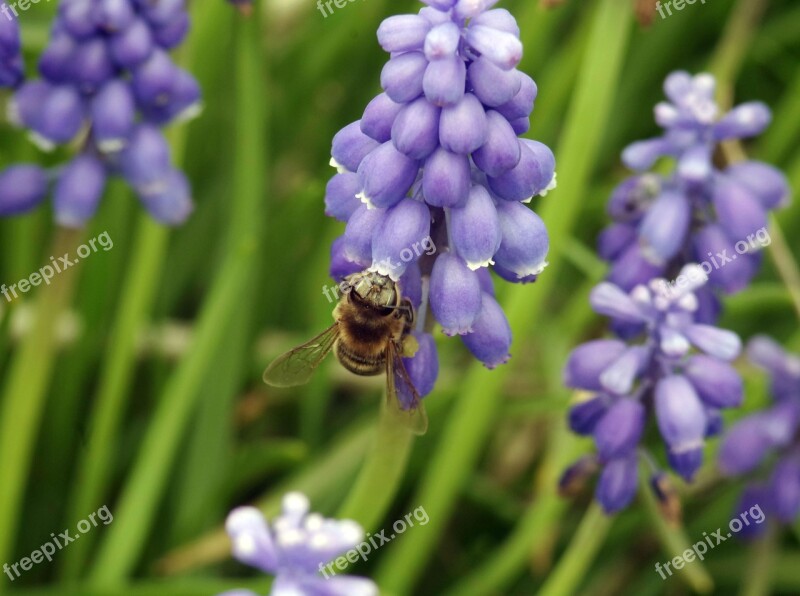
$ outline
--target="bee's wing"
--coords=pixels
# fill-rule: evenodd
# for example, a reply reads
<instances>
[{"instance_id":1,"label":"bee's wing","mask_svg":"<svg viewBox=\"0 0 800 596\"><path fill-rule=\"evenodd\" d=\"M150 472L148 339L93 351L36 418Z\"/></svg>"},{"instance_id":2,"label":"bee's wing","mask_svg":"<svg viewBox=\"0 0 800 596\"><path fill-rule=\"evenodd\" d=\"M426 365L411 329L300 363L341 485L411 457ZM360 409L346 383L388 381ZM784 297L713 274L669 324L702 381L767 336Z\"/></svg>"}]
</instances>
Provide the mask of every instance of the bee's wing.
<instances>
[{"instance_id":1,"label":"bee's wing","mask_svg":"<svg viewBox=\"0 0 800 596\"><path fill-rule=\"evenodd\" d=\"M402 359L397 343L393 340L388 342L386 357L387 397L387 407L390 413L402 424L407 427L415 434L424 436L428 427L428 418L418 392L409 376ZM407 410L403 409L397 393L398 386L407 394L412 396L411 408Z\"/></svg>"},{"instance_id":2,"label":"bee's wing","mask_svg":"<svg viewBox=\"0 0 800 596\"><path fill-rule=\"evenodd\" d=\"M270 364L263 374L263 382L276 387L290 387L307 383L312 373L329 353L339 335L339 325L336 323L325 331L308 342L295 348L279 357Z\"/></svg>"}]
</instances>

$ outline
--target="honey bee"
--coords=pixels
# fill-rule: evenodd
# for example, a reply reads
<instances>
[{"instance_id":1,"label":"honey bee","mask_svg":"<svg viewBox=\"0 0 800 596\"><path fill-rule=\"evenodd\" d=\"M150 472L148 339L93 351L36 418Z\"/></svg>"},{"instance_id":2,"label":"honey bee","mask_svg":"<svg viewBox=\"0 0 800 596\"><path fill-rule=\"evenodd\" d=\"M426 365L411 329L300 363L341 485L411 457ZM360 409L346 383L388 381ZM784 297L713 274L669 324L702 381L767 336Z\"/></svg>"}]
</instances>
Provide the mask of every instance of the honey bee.
<instances>
[{"instance_id":1,"label":"honey bee","mask_svg":"<svg viewBox=\"0 0 800 596\"><path fill-rule=\"evenodd\" d=\"M343 295L333 311L334 324L318 336L280 356L268 366L263 375L265 383L277 387L290 387L307 383L313 372L332 350L338 361L348 370L358 375L373 376L386 373L387 408L398 420L417 434L423 434L427 431L428 420L418 392L408 374L402 358L413 356L419 346L410 331L414 322L414 310L410 301L402 297L397 283L387 276L373 272L365 271L347 276L343 285ZM410 408L404 410L398 397L398 386L405 396L411 396Z\"/></svg>"}]
</instances>

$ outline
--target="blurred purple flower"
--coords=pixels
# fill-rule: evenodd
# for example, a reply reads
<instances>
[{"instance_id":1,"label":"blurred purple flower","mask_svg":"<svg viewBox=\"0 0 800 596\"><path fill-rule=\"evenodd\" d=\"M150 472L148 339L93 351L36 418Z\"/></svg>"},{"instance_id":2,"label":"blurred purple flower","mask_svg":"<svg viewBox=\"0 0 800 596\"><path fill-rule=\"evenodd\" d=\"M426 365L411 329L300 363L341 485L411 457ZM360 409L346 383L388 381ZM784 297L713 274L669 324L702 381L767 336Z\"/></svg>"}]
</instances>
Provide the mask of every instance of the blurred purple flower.
<instances>
[{"instance_id":1,"label":"blurred purple flower","mask_svg":"<svg viewBox=\"0 0 800 596\"><path fill-rule=\"evenodd\" d=\"M378 596L377 586L367 578L338 575L325 567L327 563L353 549L365 539L364 532L357 523L347 520L341 521L325 518L316 513L311 513L308 498L301 493L287 493L283 498L281 514L270 523L266 521L262 513L254 507L240 507L230 513L226 522L226 530L233 544L233 556L241 562L275 576L271 592L271 596L285 596L301 594L307 596ZM242 596L255 594L244 590L234 590L219 596Z\"/></svg>"}]
</instances>

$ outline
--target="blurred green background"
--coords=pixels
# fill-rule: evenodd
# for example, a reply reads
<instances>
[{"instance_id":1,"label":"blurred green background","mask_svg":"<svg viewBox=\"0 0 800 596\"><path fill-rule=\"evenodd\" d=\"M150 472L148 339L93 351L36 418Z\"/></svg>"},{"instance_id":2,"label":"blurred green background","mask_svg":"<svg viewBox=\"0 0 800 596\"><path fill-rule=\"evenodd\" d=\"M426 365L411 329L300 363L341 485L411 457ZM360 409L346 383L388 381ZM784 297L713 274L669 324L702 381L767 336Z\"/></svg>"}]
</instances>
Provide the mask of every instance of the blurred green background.
<instances>
[{"instance_id":1,"label":"blurred green background","mask_svg":"<svg viewBox=\"0 0 800 596\"><path fill-rule=\"evenodd\" d=\"M221 0L190 1L194 29L177 58L203 86L205 109L200 118L169 130L175 156L193 183L196 212L181 229L168 230L152 222L123 184L111 185L89 229L68 235L53 228L50 208L0 222L0 282L12 283L106 230L115 244L9 305L0 301L0 564L15 562L106 504L114 517L13 582L0 575L0 594L210 595L239 586L267 593L270 581L231 561L222 525L228 511L241 503L257 503L273 516L285 491L295 488L308 494L316 511L355 518L374 532L422 505L431 523L413 528L352 570L378 580L384 594L577 594L800 593L800 524L753 546L730 540L665 582L653 568L729 520L739 484L722 482L713 470L713 442L697 487L684 487L685 528L667 528L643 490L633 507L611 521L598 514L589 498L566 503L555 495L555 482L565 465L592 447L564 429L570 394L560 383L560 370L571 347L605 331L587 305L588 290L606 273L593 251L610 191L626 174L618 155L628 142L658 134L651 107L662 98L661 83L670 70L710 71L719 77L721 102L761 99L774 109L774 123L747 151L786 170L795 189L800 186L800 4L791 0L706 0L644 27L636 20L633 0L568 0L547 11L534 0L501 0L518 19L526 52L520 67L536 79L539 95L528 136L547 143L556 151L559 189L531 204L547 221L553 241L550 267L535 286L498 288L515 334L512 363L490 373L476 363L458 340L438 336L442 374L427 402L429 433L417 440L377 422L382 381L347 375L331 358L305 388L278 391L261 384L261 372L272 357L329 326L332 306L324 296L330 243L344 228L322 213L331 137L356 118L379 89L379 72L387 56L376 43L376 26L389 14L417 11L419 2L366 0L349 3L325 19L311 0L263 0L249 20ZM775 232L763 272L747 292L727 299L723 325L746 337L765 331L797 348L799 215L796 202L778 216L785 242ZM5 121L0 126L0 166L23 160L56 165L67 153L42 154ZM55 1L22 12L23 39L29 71L46 43ZM766 400L763 378L744 365L749 393L741 414Z\"/></svg>"}]
</instances>

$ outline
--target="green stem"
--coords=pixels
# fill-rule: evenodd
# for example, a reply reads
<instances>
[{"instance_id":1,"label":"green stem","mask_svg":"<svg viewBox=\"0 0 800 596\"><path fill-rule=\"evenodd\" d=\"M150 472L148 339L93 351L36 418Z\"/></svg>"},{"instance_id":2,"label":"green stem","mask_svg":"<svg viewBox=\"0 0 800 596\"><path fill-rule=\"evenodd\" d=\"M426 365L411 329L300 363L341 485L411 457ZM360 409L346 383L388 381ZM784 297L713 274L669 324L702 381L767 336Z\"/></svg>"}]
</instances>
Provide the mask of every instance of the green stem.
<instances>
[{"instance_id":1,"label":"green stem","mask_svg":"<svg viewBox=\"0 0 800 596\"><path fill-rule=\"evenodd\" d=\"M89 578L91 585L104 587L121 584L131 575L146 544L183 437L195 407L204 380L211 370L220 345L240 304L240 296L247 290L256 262L265 181L262 171L265 160L263 104L266 93L262 86L260 34L257 17L240 21L237 33L236 88L236 153L233 194L236 198L229 237L237 239L228 246L227 253L199 317L193 345L167 383L144 439L142 447L116 509L116 520L100 550Z\"/></svg>"},{"instance_id":2,"label":"green stem","mask_svg":"<svg viewBox=\"0 0 800 596\"><path fill-rule=\"evenodd\" d=\"M117 314L109 338L109 350L100 373L99 387L90 419L87 444L78 469L78 479L75 483L68 510L68 520L79 520L102 505L108 496L114 462L117 457L116 447L122 418L124 414L136 360L136 338L147 322L161 273L169 238L169 230L153 221L149 214L142 214L133 250L133 261L126 277ZM62 571L65 578L74 580L82 573L92 542L88 536L65 553Z\"/></svg>"},{"instance_id":3,"label":"green stem","mask_svg":"<svg viewBox=\"0 0 800 596\"><path fill-rule=\"evenodd\" d=\"M14 355L3 395L0 434L0 459L3 463L3 479L0 494L0 562L13 560L13 552L30 465L57 351L55 336L59 317L70 307L80 263L54 276L50 285L40 287L35 304L35 316L32 330L23 340ZM83 233L59 228L56 232L52 255L74 255Z\"/></svg>"},{"instance_id":4,"label":"green stem","mask_svg":"<svg viewBox=\"0 0 800 596\"><path fill-rule=\"evenodd\" d=\"M790 296L795 310L800 318L800 271L780 226L773 214L770 219L771 254L780 275Z\"/></svg>"},{"instance_id":5,"label":"green stem","mask_svg":"<svg viewBox=\"0 0 800 596\"><path fill-rule=\"evenodd\" d=\"M601 0L595 13L576 92L559 149L558 168L562 174L559 189L543 200L542 216L548 227L551 239L551 271L543 275L534 289L516 286L507 290L509 298L506 310L511 328L522 334L533 328L543 312L545 299L553 289L563 258L562 249L579 212L612 105L630 31L631 13L628 4L617 0ZM431 557L431 553L445 528L461 489L468 480L488 437L503 394L503 384L511 369L507 366L490 372L475 362L466 373L459 398L448 418L440 443L424 475L413 503L424 506L431 521L392 545L378 572L380 587L401 595L409 592Z\"/></svg>"},{"instance_id":6,"label":"green stem","mask_svg":"<svg viewBox=\"0 0 800 596\"><path fill-rule=\"evenodd\" d=\"M748 562L747 571L744 575L742 588L740 592L742 596L766 596L771 593L773 571L773 567L778 549L779 528L774 524L768 524L766 532L750 549L752 555Z\"/></svg>"},{"instance_id":7,"label":"green stem","mask_svg":"<svg viewBox=\"0 0 800 596\"><path fill-rule=\"evenodd\" d=\"M383 517L389 507L401 483L406 467L413 442L413 435L409 430L398 424L396 418L392 416L384 397L382 401L379 419L374 431L373 441L358 477L353 487L339 513L339 517L357 521L367 530L373 530Z\"/></svg>"},{"instance_id":8,"label":"green stem","mask_svg":"<svg viewBox=\"0 0 800 596\"><path fill-rule=\"evenodd\" d=\"M612 519L605 515L598 503L593 502L588 509L566 551L559 560L559 562L537 594L541 596L568 596L575 593L577 588L585 577L587 571L604 541L612 524Z\"/></svg>"}]
</instances>

